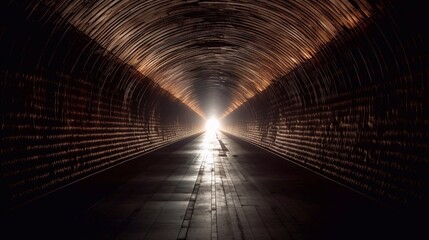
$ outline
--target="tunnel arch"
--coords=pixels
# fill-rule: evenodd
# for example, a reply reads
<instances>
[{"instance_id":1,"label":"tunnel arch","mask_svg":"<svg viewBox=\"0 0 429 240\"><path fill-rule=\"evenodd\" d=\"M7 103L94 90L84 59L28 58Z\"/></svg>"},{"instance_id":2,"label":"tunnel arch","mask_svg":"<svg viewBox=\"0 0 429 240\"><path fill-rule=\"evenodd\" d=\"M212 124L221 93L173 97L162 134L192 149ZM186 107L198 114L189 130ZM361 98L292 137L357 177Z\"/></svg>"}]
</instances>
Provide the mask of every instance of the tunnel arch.
<instances>
[{"instance_id":1,"label":"tunnel arch","mask_svg":"<svg viewBox=\"0 0 429 240\"><path fill-rule=\"evenodd\" d=\"M42 1L39 5L46 7L87 35L116 56L150 78L201 115L206 111L209 91L200 90L198 86L210 87L214 84L206 80L211 78L228 89L230 101L218 103L219 115L224 116L250 98L270 85L273 79L284 76L295 67L310 58L334 38L345 30L355 28L363 21L382 9L382 2L373 3L365 1L344 1L324 2L302 1L293 2L279 1L246 2L216 1L141 1L137 2L129 1Z\"/></svg>"}]
</instances>

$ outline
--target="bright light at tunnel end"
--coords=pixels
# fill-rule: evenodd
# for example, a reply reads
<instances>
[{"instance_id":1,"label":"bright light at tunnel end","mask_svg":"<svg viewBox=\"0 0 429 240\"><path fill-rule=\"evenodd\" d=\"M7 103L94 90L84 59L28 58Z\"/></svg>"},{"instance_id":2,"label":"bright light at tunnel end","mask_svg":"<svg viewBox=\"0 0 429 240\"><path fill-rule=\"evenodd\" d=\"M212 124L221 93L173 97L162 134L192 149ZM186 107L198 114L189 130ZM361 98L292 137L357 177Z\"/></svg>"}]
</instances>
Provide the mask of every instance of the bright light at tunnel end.
<instances>
[{"instance_id":1,"label":"bright light at tunnel end","mask_svg":"<svg viewBox=\"0 0 429 240\"><path fill-rule=\"evenodd\" d=\"M214 118L211 118L207 120L206 124L205 128L206 126L206 131L209 132L213 132L217 131L220 126L220 124L218 120Z\"/></svg>"}]
</instances>

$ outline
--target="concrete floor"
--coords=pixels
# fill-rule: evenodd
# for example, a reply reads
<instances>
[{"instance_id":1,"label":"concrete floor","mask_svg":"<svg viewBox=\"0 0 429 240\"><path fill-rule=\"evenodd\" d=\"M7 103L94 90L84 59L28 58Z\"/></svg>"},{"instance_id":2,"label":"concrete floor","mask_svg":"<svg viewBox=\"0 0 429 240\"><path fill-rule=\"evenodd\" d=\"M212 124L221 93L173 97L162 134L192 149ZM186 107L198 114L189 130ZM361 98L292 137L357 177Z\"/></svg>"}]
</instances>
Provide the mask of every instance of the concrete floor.
<instances>
[{"instance_id":1,"label":"concrete floor","mask_svg":"<svg viewBox=\"0 0 429 240\"><path fill-rule=\"evenodd\" d=\"M3 218L2 222L4 239L26 239L30 238L59 239L237 239L413 239L421 234L420 229L414 222L378 203L305 169L252 145L235 138L218 133L218 135L206 133L195 138L177 143L87 179L39 200Z\"/></svg>"}]
</instances>

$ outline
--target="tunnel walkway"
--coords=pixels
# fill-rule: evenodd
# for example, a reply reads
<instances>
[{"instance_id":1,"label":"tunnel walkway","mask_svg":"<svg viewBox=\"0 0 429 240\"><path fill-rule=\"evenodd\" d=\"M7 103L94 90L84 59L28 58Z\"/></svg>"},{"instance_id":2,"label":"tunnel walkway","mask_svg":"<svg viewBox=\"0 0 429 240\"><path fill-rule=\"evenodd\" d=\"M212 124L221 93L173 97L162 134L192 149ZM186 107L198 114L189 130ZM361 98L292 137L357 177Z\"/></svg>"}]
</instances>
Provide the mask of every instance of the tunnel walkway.
<instances>
[{"instance_id":1,"label":"tunnel walkway","mask_svg":"<svg viewBox=\"0 0 429 240\"><path fill-rule=\"evenodd\" d=\"M80 182L41 200L32 207L23 208L22 212L10 218L2 225L13 238L36 237L58 239L389 239L409 237L416 233L407 228L404 224L412 219L404 219L380 204L299 166L239 139L221 133L215 134L205 133L194 138L174 144Z\"/></svg>"}]
</instances>

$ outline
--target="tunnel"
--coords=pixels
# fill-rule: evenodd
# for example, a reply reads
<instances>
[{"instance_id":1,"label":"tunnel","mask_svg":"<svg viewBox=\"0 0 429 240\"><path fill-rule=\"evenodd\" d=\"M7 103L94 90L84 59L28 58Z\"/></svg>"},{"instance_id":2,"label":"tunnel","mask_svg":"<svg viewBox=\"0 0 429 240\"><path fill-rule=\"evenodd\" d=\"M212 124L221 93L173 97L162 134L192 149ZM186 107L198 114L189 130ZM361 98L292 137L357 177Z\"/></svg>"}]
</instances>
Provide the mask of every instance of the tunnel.
<instances>
[{"instance_id":1,"label":"tunnel","mask_svg":"<svg viewBox=\"0 0 429 240\"><path fill-rule=\"evenodd\" d=\"M357 239L428 239L429 189L429 39L427 9L423 1L369 0L294 1L290 0L243 1L221 0L7 0L0 3L0 122L0 185L1 239Z\"/></svg>"}]
</instances>

